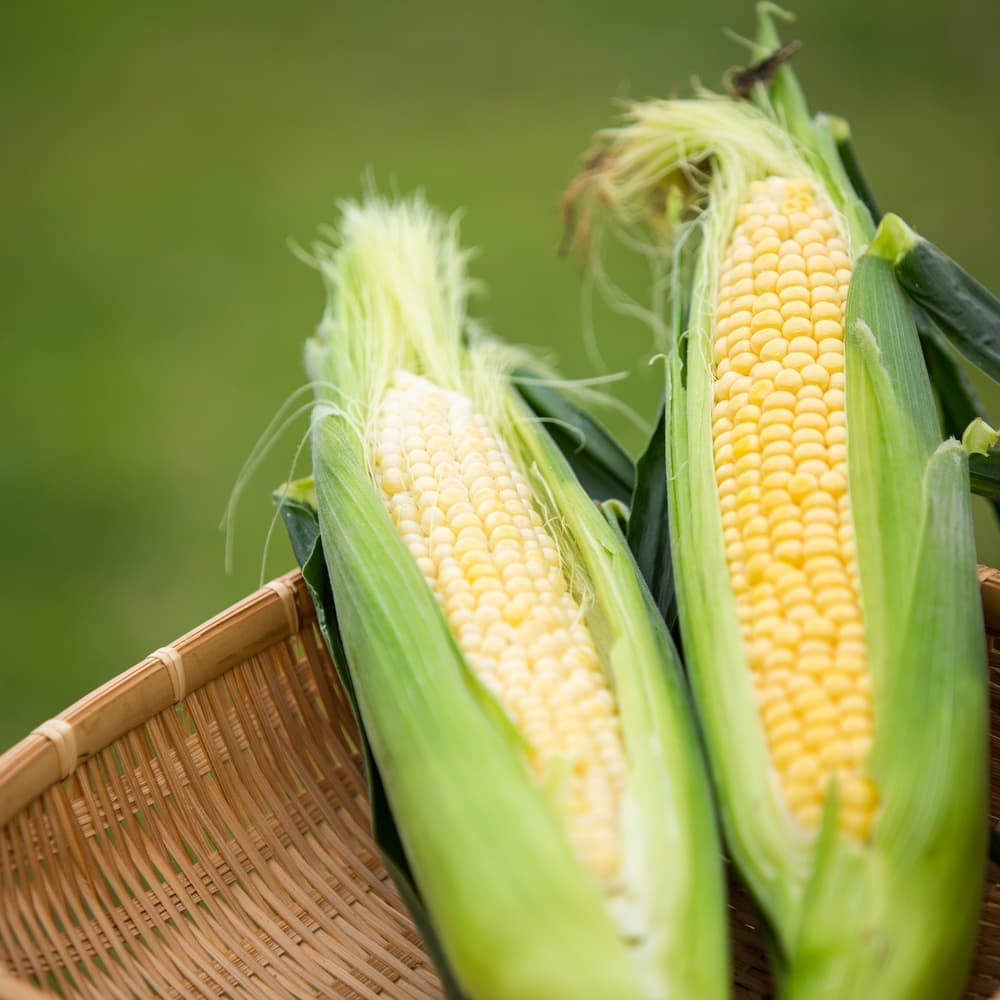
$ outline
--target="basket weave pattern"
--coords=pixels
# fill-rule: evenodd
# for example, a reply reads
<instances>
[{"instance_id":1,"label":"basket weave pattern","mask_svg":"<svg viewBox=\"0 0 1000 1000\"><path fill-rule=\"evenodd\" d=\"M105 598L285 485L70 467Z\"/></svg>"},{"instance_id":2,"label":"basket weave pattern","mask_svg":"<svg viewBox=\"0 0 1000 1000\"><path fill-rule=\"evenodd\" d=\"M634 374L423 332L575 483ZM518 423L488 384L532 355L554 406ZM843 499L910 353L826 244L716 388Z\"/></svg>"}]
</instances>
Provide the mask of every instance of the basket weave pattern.
<instances>
[{"instance_id":1,"label":"basket weave pattern","mask_svg":"<svg viewBox=\"0 0 1000 1000\"><path fill-rule=\"evenodd\" d=\"M439 981L369 834L369 816L353 718L319 634L310 599L297 572L255 594L115 679L21 742L0 759L0 998L19 1000L54 991L81 997L272 997L309 996L439 998ZM737 996L768 997L772 990L754 910L746 895L735 885L731 904ZM1000 814L1000 647L1000 573L981 572L989 636L992 726L992 820ZM1000 883L991 867L970 997L990 997L1000 985Z\"/></svg>"}]
</instances>

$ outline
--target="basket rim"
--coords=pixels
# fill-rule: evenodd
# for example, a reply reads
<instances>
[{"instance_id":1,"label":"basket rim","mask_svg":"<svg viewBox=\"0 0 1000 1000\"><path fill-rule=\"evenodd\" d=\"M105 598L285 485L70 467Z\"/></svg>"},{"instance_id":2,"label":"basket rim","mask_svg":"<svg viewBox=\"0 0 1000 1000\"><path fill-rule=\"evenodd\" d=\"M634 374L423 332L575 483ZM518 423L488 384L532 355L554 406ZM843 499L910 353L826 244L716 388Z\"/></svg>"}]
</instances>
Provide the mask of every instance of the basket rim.
<instances>
[{"instance_id":1,"label":"basket rim","mask_svg":"<svg viewBox=\"0 0 1000 1000\"><path fill-rule=\"evenodd\" d=\"M302 574L297 569L281 575L112 678L38 726L0 756L0 827L4 826L27 805L54 784L69 777L80 762L106 748L128 732L261 651L296 634L317 615Z\"/></svg>"},{"instance_id":2,"label":"basket rim","mask_svg":"<svg viewBox=\"0 0 1000 1000\"><path fill-rule=\"evenodd\" d=\"M96 688L54 717L42 723L0 756L0 828L56 782L67 779L82 761L100 751L152 717L178 703L193 692L259 652L298 633L317 613L302 574L297 568L278 577ZM986 626L1000 632L1000 570L979 565L978 576Z\"/></svg>"}]
</instances>

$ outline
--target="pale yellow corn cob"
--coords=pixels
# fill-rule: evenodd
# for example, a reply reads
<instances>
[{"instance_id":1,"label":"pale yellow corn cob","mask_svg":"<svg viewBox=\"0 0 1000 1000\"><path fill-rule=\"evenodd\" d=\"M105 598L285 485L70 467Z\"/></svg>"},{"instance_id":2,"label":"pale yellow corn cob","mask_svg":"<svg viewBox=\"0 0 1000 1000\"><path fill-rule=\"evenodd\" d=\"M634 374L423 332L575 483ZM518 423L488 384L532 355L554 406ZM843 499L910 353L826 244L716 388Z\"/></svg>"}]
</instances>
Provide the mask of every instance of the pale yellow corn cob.
<instances>
[{"instance_id":1,"label":"pale yellow corn cob","mask_svg":"<svg viewBox=\"0 0 1000 1000\"><path fill-rule=\"evenodd\" d=\"M620 866L619 816L626 769L618 712L579 605L569 589L556 543L543 525L526 478L468 397L441 388L425 378L401 370L383 397L376 422L372 451L376 481L387 510L435 594L470 666L497 698L527 741L529 763L539 781L555 787L572 845L589 869L601 880L613 879Z\"/></svg>"},{"instance_id":2,"label":"pale yellow corn cob","mask_svg":"<svg viewBox=\"0 0 1000 1000\"><path fill-rule=\"evenodd\" d=\"M841 827L863 837L868 833L878 802L877 788L864 772L873 734L872 697L847 484L847 434L844 395L844 308L852 264L834 210L808 181L773 177L752 184L748 202L741 207L722 268L715 320L713 442L727 559L762 722L787 805L805 827L819 822L831 776L837 775Z\"/></svg>"}]
</instances>

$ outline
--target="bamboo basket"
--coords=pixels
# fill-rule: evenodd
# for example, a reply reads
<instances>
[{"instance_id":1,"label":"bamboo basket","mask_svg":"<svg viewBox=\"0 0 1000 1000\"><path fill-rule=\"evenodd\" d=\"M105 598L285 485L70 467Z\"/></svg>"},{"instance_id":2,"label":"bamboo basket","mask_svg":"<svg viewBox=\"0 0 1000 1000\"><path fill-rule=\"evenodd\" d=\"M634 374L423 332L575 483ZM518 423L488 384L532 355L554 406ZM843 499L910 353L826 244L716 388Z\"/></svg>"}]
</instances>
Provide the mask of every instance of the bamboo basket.
<instances>
[{"instance_id":1,"label":"bamboo basket","mask_svg":"<svg viewBox=\"0 0 1000 1000\"><path fill-rule=\"evenodd\" d=\"M439 982L407 912L372 843L355 724L318 630L314 608L298 572L282 577L120 675L35 731L0 758L0 999L25 1000L56 992L78 997L348 997L439 998ZM736 995L760 999L772 991L752 904L735 884L731 906ZM993 824L1000 813L1000 571L980 570L991 672ZM977 953L967 997L990 997L1000 986L1000 877L993 866L988 875Z\"/></svg>"}]
</instances>

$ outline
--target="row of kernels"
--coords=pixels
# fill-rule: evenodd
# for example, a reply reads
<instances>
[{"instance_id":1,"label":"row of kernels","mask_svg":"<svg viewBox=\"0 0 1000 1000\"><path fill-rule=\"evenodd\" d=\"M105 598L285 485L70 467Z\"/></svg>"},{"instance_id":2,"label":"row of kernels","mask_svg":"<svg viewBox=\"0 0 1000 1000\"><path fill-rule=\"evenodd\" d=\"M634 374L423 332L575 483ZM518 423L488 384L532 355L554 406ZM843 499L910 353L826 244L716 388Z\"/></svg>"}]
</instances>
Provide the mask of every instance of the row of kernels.
<instances>
[{"instance_id":1,"label":"row of kernels","mask_svg":"<svg viewBox=\"0 0 1000 1000\"><path fill-rule=\"evenodd\" d=\"M739 215L750 237L738 230L728 258L735 263L723 274L714 354L717 365L715 427L728 420L728 438L721 450L728 477L737 475L737 461L759 450L761 461L749 457L743 466L744 487L720 482L720 495L731 502L723 511L728 558L748 652L756 678L769 678L770 719L784 718L790 711L780 674L808 681L812 688L797 688L796 706L814 708L810 742L834 735L833 746L862 749L870 742L870 681L863 671L864 643L846 630L860 628L851 527L846 495L846 433L843 415L843 303L850 274L846 248L824 209L812 202L808 185L772 180L753 186L758 195L768 195L770 206L747 205ZM758 276L769 270L777 251L777 275L756 299L736 298L734 293L750 293L746 263L751 264L755 293L762 290ZM848 733L830 727L829 713L841 710ZM780 598L760 585L766 576L782 586ZM768 536L775 543L770 554L752 552ZM841 751L845 763L860 763L862 758ZM775 566L796 576L783 581ZM809 212L796 217L794 231L790 217L803 208ZM767 266L756 266L755 252ZM823 586L810 590L814 577ZM811 272L823 276L810 282Z\"/></svg>"},{"instance_id":2,"label":"row of kernels","mask_svg":"<svg viewBox=\"0 0 1000 1000\"><path fill-rule=\"evenodd\" d=\"M574 762L566 785L567 823L571 841L594 872L607 878L617 869L618 815L626 768L617 709L577 603L568 590L557 548L534 507L526 480L468 400L414 376L403 376L385 395L373 446L376 481L391 516L435 592L471 666L525 734L531 749L531 765L541 779L557 759ZM444 475L436 481L423 460L431 446L439 456L451 448L451 458L436 463ZM412 455L401 454L406 443L416 446ZM424 420L422 436L411 429Z\"/></svg>"}]
</instances>

